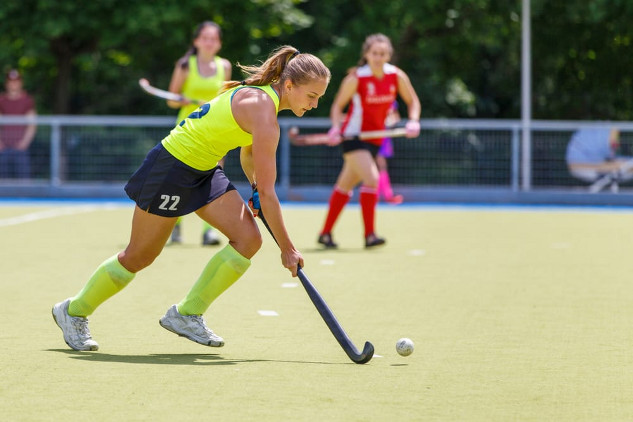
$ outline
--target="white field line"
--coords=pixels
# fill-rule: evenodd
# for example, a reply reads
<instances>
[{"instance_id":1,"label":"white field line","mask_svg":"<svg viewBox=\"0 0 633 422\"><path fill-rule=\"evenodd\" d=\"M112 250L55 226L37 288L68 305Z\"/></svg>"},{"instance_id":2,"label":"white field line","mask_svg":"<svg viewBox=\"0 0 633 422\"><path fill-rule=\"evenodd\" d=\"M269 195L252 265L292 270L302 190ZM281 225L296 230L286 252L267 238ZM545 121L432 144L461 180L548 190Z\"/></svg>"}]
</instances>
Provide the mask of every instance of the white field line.
<instances>
[{"instance_id":1,"label":"white field line","mask_svg":"<svg viewBox=\"0 0 633 422\"><path fill-rule=\"evenodd\" d=\"M0 219L0 227L12 226L36 221L64 216L96 211L104 208L103 206L87 205L82 206L76 206L56 208L30 213L15 217ZM105 207L106 209L112 207Z\"/></svg>"}]
</instances>

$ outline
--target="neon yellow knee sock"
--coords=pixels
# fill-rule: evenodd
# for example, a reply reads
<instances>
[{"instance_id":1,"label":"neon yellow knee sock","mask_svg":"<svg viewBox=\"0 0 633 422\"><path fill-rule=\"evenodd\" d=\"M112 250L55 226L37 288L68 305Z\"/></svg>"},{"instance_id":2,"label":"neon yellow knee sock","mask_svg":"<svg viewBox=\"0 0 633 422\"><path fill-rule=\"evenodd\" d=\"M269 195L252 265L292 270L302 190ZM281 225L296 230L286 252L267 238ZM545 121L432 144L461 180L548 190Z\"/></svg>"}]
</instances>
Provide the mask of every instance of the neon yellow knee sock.
<instances>
[{"instance_id":1,"label":"neon yellow knee sock","mask_svg":"<svg viewBox=\"0 0 633 422\"><path fill-rule=\"evenodd\" d=\"M243 275L250 265L250 260L244 257L235 250L231 245L228 245L211 258L197 281L184 299L177 306L178 312L184 315L201 315L207 310L211 303Z\"/></svg>"},{"instance_id":2,"label":"neon yellow knee sock","mask_svg":"<svg viewBox=\"0 0 633 422\"><path fill-rule=\"evenodd\" d=\"M71 300L68 310L69 315L85 317L93 313L96 308L106 300L121 290L134 278L135 274L129 271L119 263L117 254L102 263L93 274L87 283L79 293Z\"/></svg>"}]
</instances>

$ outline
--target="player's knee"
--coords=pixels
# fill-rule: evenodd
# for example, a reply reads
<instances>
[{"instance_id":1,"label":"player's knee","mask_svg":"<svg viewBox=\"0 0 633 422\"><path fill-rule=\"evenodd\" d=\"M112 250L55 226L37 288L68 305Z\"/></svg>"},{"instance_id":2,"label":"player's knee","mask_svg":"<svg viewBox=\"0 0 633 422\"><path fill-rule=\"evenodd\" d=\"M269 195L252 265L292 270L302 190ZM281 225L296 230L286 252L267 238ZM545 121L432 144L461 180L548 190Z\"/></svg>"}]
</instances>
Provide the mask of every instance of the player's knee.
<instances>
[{"instance_id":1,"label":"player's knee","mask_svg":"<svg viewBox=\"0 0 633 422\"><path fill-rule=\"evenodd\" d=\"M135 273L151 265L155 261L156 256L144 254L132 254L124 250L118 257L121 264L129 271Z\"/></svg>"},{"instance_id":2,"label":"player's knee","mask_svg":"<svg viewBox=\"0 0 633 422\"><path fill-rule=\"evenodd\" d=\"M230 242L235 250L245 257L249 259L256 254L261 247L263 242L261 234L257 231L254 231L246 236L243 236L237 239L234 239Z\"/></svg>"},{"instance_id":3,"label":"player's knee","mask_svg":"<svg viewBox=\"0 0 633 422\"><path fill-rule=\"evenodd\" d=\"M257 232L256 231L250 238L248 242L248 248L252 257L254 255L258 252L262 245L263 241L261 233Z\"/></svg>"},{"instance_id":4,"label":"player's knee","mask_svg":"<svg viewBox=\"0 0 633 422\"><path fill-rule=\"evenodd\" d=\"M377 178L376 180L370 179L366 179L368 180L363 180L361 187L361 189L366 189L373 190L377 189L378 183Z\"/></svg>"}]
</instances>

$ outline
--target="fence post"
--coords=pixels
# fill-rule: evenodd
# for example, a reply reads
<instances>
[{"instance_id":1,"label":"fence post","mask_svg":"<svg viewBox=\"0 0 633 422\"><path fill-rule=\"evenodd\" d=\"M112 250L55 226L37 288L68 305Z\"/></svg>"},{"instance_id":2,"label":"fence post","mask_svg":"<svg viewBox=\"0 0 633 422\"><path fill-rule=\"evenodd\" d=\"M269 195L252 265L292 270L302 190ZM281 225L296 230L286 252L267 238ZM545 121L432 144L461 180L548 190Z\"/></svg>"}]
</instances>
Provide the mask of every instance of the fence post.
<instances>
[{"instance_id":1,"label":"fence post","mask_svg":"<svg viewBox=\"0 0 633 422\"><path fill-rule=\"evenodd\" d=\"M288 128L284 123L280 123L280 134L279 157L280 174L279 185L277 191L280 200L287 200L289 196L290 182L290 145L288 137Z\"/></svg>"},{"instance_id":2,"label":"fence post","mask_svg":"<svg viewBox=\"0 0 633 422\"><path fill-rule=\"evenodd\" d=\"M51 123L50 154L50 179L51 186L56 187L61 186L61 122L55 118Z\"/></svg>"},{"instance_id":3,"label":"fence post","mask_svg":"<svg viewBox=\"0 0 633 422\"><path fill-rule=\"evenodd\" d=\"M519 171L520 167L519 165L520 159L520 144L519 129L516 125L512 127L511 146L511 188L513 192L519 192L519 183L520 175Z\"/></svg>"}]
</instances>

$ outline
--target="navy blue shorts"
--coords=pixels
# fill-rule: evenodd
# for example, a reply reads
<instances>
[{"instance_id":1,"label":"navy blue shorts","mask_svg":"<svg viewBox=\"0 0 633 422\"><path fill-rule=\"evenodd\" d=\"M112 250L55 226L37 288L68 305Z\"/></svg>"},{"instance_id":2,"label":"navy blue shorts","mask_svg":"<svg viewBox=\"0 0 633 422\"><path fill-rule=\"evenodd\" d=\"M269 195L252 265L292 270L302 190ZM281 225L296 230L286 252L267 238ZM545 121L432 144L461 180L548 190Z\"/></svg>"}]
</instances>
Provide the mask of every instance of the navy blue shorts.
<instances>
[{"instance_id":1,"label":"navy blue shorts","mask_svg":"<svg viewBox=\"0 0 633 422\"><path fill-rule=\"evenodd\" d=\"M150 213L166 217L176 217L185 215L195 211L235 188L226 176L222 168L218 166L210 170L202 171L192 168L174 157L159 143L149 152L140 168L133 174L125 187L126 194L142 209Z\"/></svg>"},{"instance_id":2,"label":"navy blue shorts","mask_svg":"<svg viewBox=\"0 0 633 422\"><path fill-rule=\"evenodd\" d=\"M369 151L371 155L375 158L380 148L379 146L365 142L357 138L345 140L341 143L341 147L344 154L351 151L360 150L365 150Z\"/></svg>"}]
</instances>

